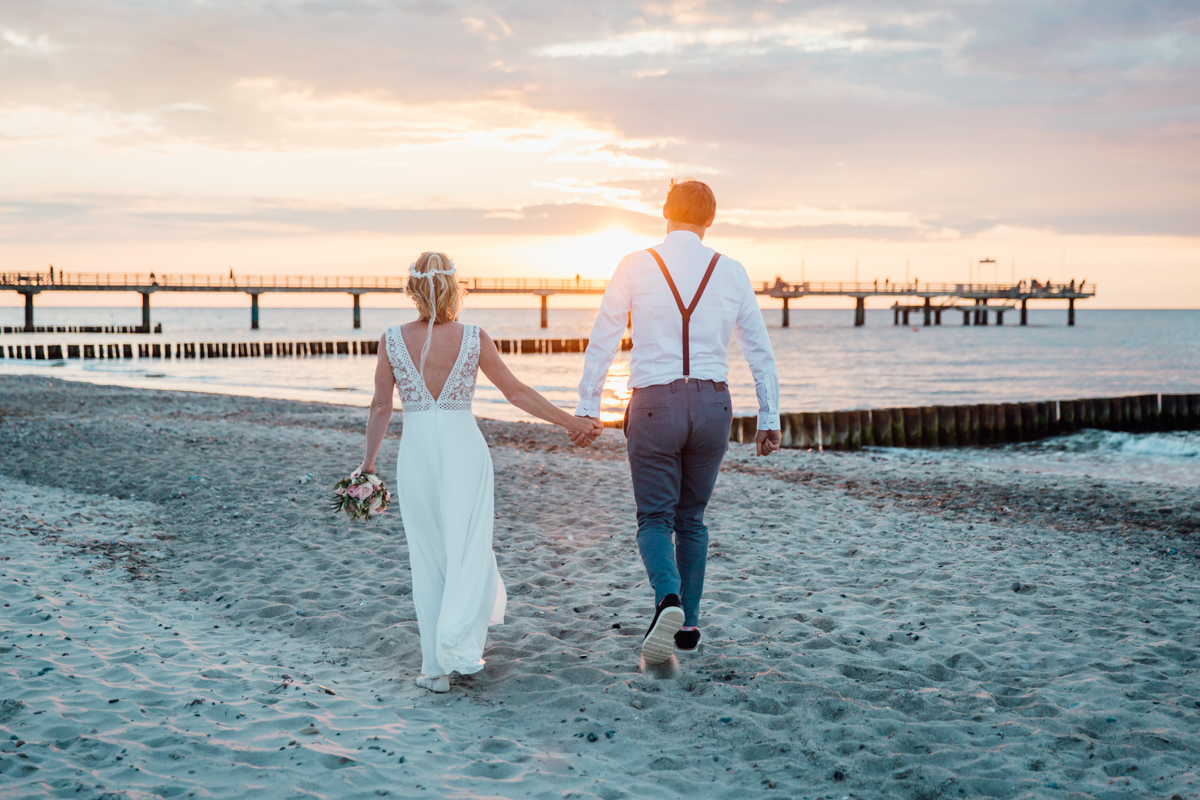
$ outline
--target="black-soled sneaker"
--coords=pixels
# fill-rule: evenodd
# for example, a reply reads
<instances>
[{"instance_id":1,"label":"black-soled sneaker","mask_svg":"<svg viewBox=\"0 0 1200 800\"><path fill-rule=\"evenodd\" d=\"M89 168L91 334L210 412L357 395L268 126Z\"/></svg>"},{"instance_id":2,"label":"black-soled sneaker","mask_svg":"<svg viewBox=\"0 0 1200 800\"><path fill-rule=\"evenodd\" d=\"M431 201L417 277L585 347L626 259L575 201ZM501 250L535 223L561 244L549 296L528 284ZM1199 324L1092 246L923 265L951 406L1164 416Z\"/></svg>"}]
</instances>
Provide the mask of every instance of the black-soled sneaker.
<instances>
[{"instance_id":1,"label":"black-soled sneaker","mask_svg":"<svg viewBox=\"0 0 1200 800\"><path fill-rule=\"evenodd\" d=\"M673 654L675 645L674 636L684 622L684 615L678 596L674 594L668 594L657 607L655 615L643 641L641 653L646 665L655 665L667 662Z\"/></svg>"},{"instance_id":2,"label":"black-soled sneaker","mask_svg":"<svg viewBox=\"0 0 1200 800\"><path fill-rule=\"evenodd\" d=\"M701 634L699 629L694 629L690 630L679 630L674 635L675 650L684 653L693 653L698 651L701 638Z\"/></svg>"}]
</instances>

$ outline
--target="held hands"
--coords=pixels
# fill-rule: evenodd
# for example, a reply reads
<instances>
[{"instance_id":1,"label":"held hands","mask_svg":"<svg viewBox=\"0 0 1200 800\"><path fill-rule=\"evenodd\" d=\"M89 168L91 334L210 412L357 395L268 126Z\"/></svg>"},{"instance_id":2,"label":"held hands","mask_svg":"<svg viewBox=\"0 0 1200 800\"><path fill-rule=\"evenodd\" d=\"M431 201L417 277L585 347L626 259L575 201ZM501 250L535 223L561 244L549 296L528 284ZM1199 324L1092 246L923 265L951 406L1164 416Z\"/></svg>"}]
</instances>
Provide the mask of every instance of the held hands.
<instances>
[{"instance_id":1,"label":"held hands","mask_svg":"<svg viewBox=\"0 0 1200 800\"><path fill-rule=\"evenodd\" d=\"M600 420L590 417L575 416L566 426L569 437L573 443L580 447L587 447L599 437L604 429Z\"/></svg>"},{"instance_id":2,"label":"held hands","mask_svg":"<svg viewBox=\"0 0 1200 800\"><path fill-rule=\"evenodd\" d=\"M781 447L781 431L777 430L759 430L756 435L756 455L760 457L769 455Z\"/></svg>"}]
</instances>

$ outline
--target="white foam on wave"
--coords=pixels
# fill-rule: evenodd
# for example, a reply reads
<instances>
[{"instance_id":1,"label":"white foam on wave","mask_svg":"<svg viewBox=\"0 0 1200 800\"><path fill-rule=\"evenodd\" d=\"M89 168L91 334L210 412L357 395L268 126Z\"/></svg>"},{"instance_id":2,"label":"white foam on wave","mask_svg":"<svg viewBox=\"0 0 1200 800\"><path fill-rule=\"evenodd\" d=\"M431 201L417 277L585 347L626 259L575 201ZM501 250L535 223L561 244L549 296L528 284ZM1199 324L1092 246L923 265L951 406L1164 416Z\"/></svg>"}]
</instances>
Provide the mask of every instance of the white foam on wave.
<instances>
[{"instance_id":1,"label":"white foam on wave","mask_svg":"<svg viewBox=\"0 0 1200 800\"><path fill-rule=\"evenodd\" d=\"M1143 433L1117 432L1087 429L1069 435L1053 437L1033 442L1005 445L998 448L984 448L965 455L968 459L984 466L1118 480L1130 480L1181 485L1193 485L1200 482L1200 432L1190 431Z\"/></svg>"},{"instance_id":2,"label":"white foam on wave","mask_svg":"<svg viewBox=\"0 0 1200 800\"><path fill-rule=\"evenodd\" d=\"M1194 432L1142 433L1108 432L1101 432L1103 439L1100 449L1131 455L1171 458L1200 458L1200 434Z\"/></svg>"}]
</instances>

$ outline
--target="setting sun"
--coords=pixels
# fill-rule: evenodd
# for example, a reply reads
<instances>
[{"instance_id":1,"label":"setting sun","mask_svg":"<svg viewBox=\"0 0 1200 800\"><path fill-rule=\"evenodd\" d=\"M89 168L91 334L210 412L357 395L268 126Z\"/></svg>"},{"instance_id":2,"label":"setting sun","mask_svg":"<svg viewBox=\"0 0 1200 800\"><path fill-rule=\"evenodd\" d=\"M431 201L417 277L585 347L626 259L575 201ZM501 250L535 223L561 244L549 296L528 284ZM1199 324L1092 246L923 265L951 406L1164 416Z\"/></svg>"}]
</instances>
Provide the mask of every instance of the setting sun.
<instances>
[{"instance_id":1,"label":"setting sun","mask_svg":"<svg viewBox=\"0 0 1200 800\"><path fill-rule=\"evenodd\" d=\"M555 277L571 278L577 274L584 278L608 279L622 258L630 253L651 246L662 237L635 234L617 226L591 235L561 238L546 244L541 256L547 273Z\"/></svg>"}]
</instances>

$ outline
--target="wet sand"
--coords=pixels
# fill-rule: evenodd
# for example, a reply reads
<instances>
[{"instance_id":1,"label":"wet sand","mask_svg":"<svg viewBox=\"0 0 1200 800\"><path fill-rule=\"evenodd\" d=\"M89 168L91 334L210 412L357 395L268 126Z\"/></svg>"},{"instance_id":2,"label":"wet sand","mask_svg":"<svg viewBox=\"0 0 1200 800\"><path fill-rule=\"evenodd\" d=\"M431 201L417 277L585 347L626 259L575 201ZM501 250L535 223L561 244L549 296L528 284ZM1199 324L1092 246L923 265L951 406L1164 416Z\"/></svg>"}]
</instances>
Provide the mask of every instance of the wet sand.
<instances>
[{"instance_id":1,"label":"wet sand","mask_svg":"<svg viewBox=\"0 0 1200 800\"><path fill-rule=\"evenodd\" d=\"M610 429L595 449L575 450L554 428L484 421L497 475L496 551L511 596L506 624L493 629L484 672L435 697L411 685L421 658L399 513L355 527L323 509L329 485L359 462L365 413L361 409L234 397L124 389L25 377L0 377L0 697L0 781L17 797L362 797L643 798L1043 797L1094 798L1200 797L1200 572L1194 540L1200 523L1200 488L1036 474L975 464L956 451L781 452L764 461L733 444L710 509L711 544L701 652L649 671L636 655L652 601L633 540L633 503L621 436ZM378 463L393 466L400 428L398 415Z\"/></svg>"}]
</instances>

